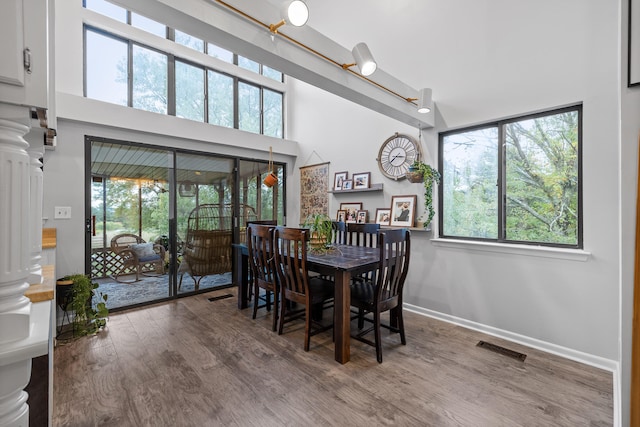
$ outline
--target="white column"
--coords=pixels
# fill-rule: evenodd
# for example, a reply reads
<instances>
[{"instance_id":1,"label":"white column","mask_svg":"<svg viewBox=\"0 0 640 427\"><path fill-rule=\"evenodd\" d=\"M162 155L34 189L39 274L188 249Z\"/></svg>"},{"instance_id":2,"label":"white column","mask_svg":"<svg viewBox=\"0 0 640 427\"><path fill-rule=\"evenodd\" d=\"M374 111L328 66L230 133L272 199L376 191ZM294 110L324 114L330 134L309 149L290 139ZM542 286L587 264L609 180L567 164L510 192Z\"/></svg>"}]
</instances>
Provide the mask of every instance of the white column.
<instances>
[{"instance_id":1,"label":"white column","mask_svg":"<svg viewBox=\"0 0 640 427\"><path fill-rule=\"evenodd\" d=\"M36 147L35 144L30 144L28 151L30 159L29 176L30 174L30 205L29 209L30 251L30 262L28 284L37 284L43 282L41 261L42 255L42 232L38 232L42 227L43 193L43 175L41 159L44 153L44 144Z\"/></svg>"},{"instance_id":2,"label":"white column","mask_svg":"<svg viewBox=\"0 0 640 427\"><path fill-rule=\"evenodd\" d=\"M27 152L28 144L23 137L29 130L30 108L0 104L0 305L0 348L28 338L30 333L31 301L23 295L29 285L27 280L29 275L31 256L29 207L30 203L30 159ZM31 357L22 360L10 361L0 359L0 425L28 425L28 416L27 393L22 390L29 382L31 367Z\"/></svg>"}]
</instances>

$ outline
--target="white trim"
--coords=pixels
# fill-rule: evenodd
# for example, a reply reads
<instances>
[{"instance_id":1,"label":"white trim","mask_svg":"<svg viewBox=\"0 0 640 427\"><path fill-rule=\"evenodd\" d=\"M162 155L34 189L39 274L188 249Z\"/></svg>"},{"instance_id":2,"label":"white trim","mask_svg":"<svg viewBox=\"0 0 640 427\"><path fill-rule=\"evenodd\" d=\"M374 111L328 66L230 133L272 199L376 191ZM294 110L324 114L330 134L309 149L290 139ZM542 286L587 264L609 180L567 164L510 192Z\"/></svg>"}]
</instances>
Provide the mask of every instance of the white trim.
<instances>
[{"instance_id":1,"label":"white trim","mask_svg":"<svg viewBox=\"0 0 640 427\"><path fill-rule=\"evenodd\" d=\"M430 240L434 246L459 249L465 249L489 252L501 253L548 258L560 259L585 262L591 257L591 253L583 250L531 245L517 244L511 244L471 240L448 239L440 238L435 238Z\"/></svg>"},{"instance_id":2,"label":"white trim","mask_svg":"<svg viewBox=\"0 0 640 427\"><path fill-rule=\"evenodd\" d=\"M585 364L591 366L605 370L613 373L614 383L614 402L615 400L615 381L618 375L619 369L619 362L582 352L511 332L457 317L416 306L410 304L404 303L403 308L408 311L453 324L503 339L527 346Z\"/></svg>"}]
</instances>

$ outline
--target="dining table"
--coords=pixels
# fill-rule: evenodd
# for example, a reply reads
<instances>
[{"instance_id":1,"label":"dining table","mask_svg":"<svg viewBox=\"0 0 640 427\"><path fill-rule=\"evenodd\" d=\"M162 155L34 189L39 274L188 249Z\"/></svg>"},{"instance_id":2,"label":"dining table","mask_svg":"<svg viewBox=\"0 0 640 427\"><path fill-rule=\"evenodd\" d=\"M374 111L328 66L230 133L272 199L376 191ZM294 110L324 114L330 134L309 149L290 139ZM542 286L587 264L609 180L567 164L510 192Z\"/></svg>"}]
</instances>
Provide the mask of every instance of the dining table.
<instances>
[{"instance_id":1,"label":"dining table","mask_svg":"<svg viewBox=\"0 0 640 427\"><path fill-rule=\"evenodd\" d=\"M350 302L350 285L352 276L375 269L379 259L379 250L375 248L347 245L335 245L325 251L307 251L307 270L335 277L334 324L335 360L343 365L350 360L350 325L351 321ZM233 244L234 266L232 273L233 283L238 285L238 309L248 308L249 291L248 252L246 244Z\"/></svg>"}]
</instances>

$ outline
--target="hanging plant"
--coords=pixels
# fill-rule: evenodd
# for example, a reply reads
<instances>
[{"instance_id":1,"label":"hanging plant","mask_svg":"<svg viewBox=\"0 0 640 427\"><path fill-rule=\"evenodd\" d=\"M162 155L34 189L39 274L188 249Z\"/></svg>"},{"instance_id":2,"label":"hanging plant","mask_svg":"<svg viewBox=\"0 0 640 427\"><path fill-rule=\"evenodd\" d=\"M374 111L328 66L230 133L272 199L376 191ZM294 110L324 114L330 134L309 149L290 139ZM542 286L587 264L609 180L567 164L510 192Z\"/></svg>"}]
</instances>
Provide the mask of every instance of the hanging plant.
<instances>
[{"instance_id":1,"label":"hanging plant","mask_svg":"<svg viewBox=\"0 0 640 427\"><path fill-rule=\"evenodd\" d=\"M438 170L418 160L417 159L411 167L413 170L414 178L417 174L421 179L424 185L425 207L425 212L420 218L424 220L424 228L428 228L428 226L431 222L435 214L435 210L433 206L433 185L440 183L441 176ZM415 183L420 181L411 181Z\"/></svg>"}]
</instances>

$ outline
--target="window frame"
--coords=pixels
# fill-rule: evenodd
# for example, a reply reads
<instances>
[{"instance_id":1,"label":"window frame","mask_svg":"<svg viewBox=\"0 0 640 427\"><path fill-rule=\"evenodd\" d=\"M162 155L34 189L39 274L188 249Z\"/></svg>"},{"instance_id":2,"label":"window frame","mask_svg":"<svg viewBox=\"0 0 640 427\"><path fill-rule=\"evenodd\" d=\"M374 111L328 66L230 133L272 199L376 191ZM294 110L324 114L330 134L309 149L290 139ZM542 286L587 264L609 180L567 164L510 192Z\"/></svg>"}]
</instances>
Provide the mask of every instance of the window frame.
<instances>
[{"instance_id":1,"label":"window frame","mask_svg":"<svg viewBox=\"0 0 640 427\"><path fill-rule=\"evenodd\" d=\"M258 134L264 135L264 102L263 98L265 89L280 94L282 98L281 119L281 139L285 139L285 91L274 87L245 78L240 78L239 76L192 59L183 57L140 41L130 36L124 36L99 26L83 23L83 30L83 95L87 98L87 32L89 31L127 43L127 100L126 104L129 108L133 108L133 45L166 55L167 59L167 115L176 115L176 76L175 69L177 61L195 66L204 70L204 110L203 123L209 123L209 100L208 75L209 71L228 76L233 79L233 111L234 115L233 122L233 128L239 131L238 92L238 82L258 87L260 108L258 120L260 129ZM262 75L263 64L253 61L259 64L259 75L278 84L284 84L284 74L280 73L281 81ZM167 26L167 40L174 42L175 32L174 28ZM194 51L198 54L208 55L208 46L211 42L204 40L204 52ZM127 9L127 25L131 25L131 11ZM233 53L234 62L237 67L238 54Z\"/></svg>"},{"instance_id":2,"label":"window frame","mask_svg":"<svg viewBox=\"0 0 640 427\"><path fill-rule=\"evenodd\" d=\"M438 133L438 170L444 178L444 152L443 147L444 139L448 136L494 127L498 130L497 155L497 163L498 167L497 174L497 219L498 223L497 238L489 238L448 235L444 234L444 182L438 186L438 238L450 240L484 242L513 245L540 246L553 248L582 250L584 248L583 229L584 218L583 211L583 103L578 103L546 110L506 118L466 127L457 128ZM505 238L507 205L506 200L506 145L505 126L510 124L574 111L577 112L577 213L577 227L576 244L569 244L533 241L514 240Z\"/></svg>"}]
</instances>

